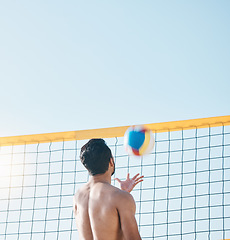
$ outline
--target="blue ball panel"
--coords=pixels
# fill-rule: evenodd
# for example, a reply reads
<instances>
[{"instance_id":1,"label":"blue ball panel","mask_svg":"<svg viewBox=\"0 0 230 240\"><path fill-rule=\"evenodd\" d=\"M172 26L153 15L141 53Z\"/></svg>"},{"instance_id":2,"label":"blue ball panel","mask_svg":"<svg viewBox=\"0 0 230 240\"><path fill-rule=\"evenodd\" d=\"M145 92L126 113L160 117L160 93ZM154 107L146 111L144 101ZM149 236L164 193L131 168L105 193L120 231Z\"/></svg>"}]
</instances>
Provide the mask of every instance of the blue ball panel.
<instances>
[{"instance_id":1,"label":"blue ball panel","mask_svg":"<svg viewBox=\"0 0 230 240\"><path fill-rule=\"evenodd\" d=\"M139 150L142 145L143 145L145 138L145 133L141 132L133 131L131 131L129 132L128 145L131 147L137 150Z\"/></svg>"}]
</instances>

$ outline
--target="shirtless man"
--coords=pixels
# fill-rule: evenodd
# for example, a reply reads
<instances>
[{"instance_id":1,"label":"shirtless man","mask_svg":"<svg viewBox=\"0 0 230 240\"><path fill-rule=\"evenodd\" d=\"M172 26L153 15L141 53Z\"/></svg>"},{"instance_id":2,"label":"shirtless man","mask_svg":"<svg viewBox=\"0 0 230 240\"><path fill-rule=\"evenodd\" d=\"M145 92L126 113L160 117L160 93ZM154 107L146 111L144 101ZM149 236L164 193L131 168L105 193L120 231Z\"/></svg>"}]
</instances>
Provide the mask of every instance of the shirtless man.
<instances>
[{"instance_id":1,"label":"shirtless man","mask_svg":"<svg viewBox=\"0 0 230 240\"><path fill-rule=\"evenodd\" d=\"M143 181L143 176L139 177L139 173L130 180L129 173L125 181L120 181L120 179L115 179L121 184L121 190L111 185L111 177L114 173L115 169L115 165L111 151L103 139L92 139L81 148L80 157L81 161L88 171L90 175L89 181L78 190L74 197L74 212L79 236L81 240L141 240L141 239L135 217L135 213L136 207L134 199L130 193L132 190L139 182Z\"/></svg>"}]
</instances>

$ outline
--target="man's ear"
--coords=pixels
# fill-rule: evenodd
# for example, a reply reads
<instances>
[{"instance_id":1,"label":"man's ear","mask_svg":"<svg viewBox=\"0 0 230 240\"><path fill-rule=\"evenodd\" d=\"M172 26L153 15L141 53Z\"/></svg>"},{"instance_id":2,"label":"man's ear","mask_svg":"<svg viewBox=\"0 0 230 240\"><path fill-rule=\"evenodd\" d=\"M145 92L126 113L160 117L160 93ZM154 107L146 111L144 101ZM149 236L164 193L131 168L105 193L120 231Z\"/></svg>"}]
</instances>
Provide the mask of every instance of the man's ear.
<instances>
[{"instance_id":1,"label":"man's ear","mask_svg":"<svg viewBox=\"0 0 230 240\"><path fill-rule=\"evenodd\" d=\"M108 163L112 166L114 166L114 159L112 158L110 158L110 163Z\"/></svg>"}]
</instances>

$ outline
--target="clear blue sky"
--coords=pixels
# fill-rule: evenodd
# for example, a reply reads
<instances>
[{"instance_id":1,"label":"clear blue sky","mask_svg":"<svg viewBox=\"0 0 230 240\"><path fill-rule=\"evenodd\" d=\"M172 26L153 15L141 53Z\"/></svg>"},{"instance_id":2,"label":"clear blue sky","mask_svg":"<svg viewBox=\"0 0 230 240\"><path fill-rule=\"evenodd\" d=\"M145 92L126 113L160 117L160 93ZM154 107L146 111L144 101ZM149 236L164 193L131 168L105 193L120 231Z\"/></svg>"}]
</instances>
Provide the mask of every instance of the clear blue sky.
<instances>
[{"instance_id":1,"label":"clear blue sky","mask_svg":"<svg viewBox=\"0 0 230 240\"><path fill-rule=\"evenodd\" d=\"M117 126L217 116L230 115L230 43L230 0L196 0L192 1L166 0L141 0L112 1L104 0L72 1L43 0L37 1L9 1L0 2L0 136L53 132Z\"/></svg>"}]
</instances>

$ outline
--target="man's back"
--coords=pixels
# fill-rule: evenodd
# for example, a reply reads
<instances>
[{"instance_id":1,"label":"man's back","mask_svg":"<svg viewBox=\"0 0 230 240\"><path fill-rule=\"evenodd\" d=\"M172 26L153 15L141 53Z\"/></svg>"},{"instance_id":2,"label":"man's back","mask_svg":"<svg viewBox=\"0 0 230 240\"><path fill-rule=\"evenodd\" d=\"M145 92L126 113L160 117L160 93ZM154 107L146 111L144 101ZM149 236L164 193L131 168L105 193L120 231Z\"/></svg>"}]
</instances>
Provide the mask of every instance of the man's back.
<instances>
[{"instance_id":1,"label":"man's back","mask_svg":"<svg viewBox=\"0 0 230 240\"><path fill-rule=\"evenodd\" d=\"M86 184L79 190L75 196L75 214L79 235L81 240L105 240L140 239L140 237L136 238L132 237L133 233L139 236L133 229L132 222L136 220L133 219L135 212L135 204L132 196L128 193L117 188L113 186L108 183L101 183L103 182L93 183L92 182ZM125 235L130 236L130 238L125 238ZM135 230L138 227L134 226Z\"/></svg>"},{"instance_id":2,"label":"man's back","mask_svg":"<svg viewBox=\"0 0 230 240\"><path fill-rule=\"evenodd\" d=\"M76 217L77 225L80 236L81 239L90 240L97 240L95 239L104 240L114 240L118 240L123 239L120 224L118 212L116 206L116 199L118 196L120 190L114 187L107 183L95 183L91 187L89 183L88 183L79 190L75 196L75 199L77 208Z\"/></svg>"}]
</instances>

